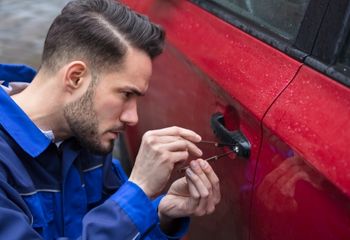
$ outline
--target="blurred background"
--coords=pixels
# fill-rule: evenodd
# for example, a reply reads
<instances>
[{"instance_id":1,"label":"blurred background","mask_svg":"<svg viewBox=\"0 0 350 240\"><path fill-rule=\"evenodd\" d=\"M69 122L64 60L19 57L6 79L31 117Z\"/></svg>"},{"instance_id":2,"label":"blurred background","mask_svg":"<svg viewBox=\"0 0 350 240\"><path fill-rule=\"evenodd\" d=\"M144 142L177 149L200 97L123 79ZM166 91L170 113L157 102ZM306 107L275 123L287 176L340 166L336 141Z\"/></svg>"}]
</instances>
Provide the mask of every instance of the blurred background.
<instances>
[{"instance_id":1,"label":"blurred background","mask_svg":"<svg viewBox=\"0 0 350 240\"><path fill-rule=\"evenodd\" d=\"M31 66L37 69L40 65L43 46L46 34L51 24L54 19L69 0L0 0L0 63L23 63ZM122 164L128 174L130 173L131 166L129 161L129 157L126 150L126 146L122 136L120 136L115 145L113 153L116 158L121 159Z\"/></svg>"},{"instance_id":2,"label":"blurred background","mask_svg":"<svg viewBox=\"0 0 350 240\"><path fill-rule=\"evenodd\" d=\"M37 69L40 65L41 54L46 33L52 21L59 13L62 8L69 0L0 0L0 62L5 63L25 63Z\"/></svg>"}]
</instances>

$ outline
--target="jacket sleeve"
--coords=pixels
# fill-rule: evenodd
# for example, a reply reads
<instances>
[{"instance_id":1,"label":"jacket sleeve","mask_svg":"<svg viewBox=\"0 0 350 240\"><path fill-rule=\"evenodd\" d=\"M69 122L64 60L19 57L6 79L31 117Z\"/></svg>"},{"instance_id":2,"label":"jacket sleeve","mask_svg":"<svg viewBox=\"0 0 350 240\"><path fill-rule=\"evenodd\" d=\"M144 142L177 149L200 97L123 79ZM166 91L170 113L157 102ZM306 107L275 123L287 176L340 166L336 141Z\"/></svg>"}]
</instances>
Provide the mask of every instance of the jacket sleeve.
<instances>
[{"instance_id":1,"label":"jacket sleeve","mask_svg":"<svg viewBox=\"0 0 350 240\"><path fill-rule=\"evenodd\" d=\"M142 236L144 235L157 224L158 219L157 214L151 202L141 189L134 183L127 181L120 187L118 191L114 194L101 205L93 209L87 214L85 216L83 220L83 233L82 238L86 239L91 236L95 239L138 239L138 236Z\"/></svg>"},{"instance_id":2,"label":"jacket sleeve","mask_svg":"<svg viewBox=\"0 0 350 240\"><path fill-rule=\"evenodd\" d=\"M147 239L181 239L187 233L189 228L190 218L188 217L185 217L181 218L175 219L176 231L173 235L168 235L166 234L161 230L159 222L156 226L150 233L147 237ZM162 195L152 201L152 203L155 209L158 209L158 206L161 200L164 196Z\"/></svg>"},{"instance_id":3,"label":"jacket sleeve","mask_svg":"<svg viewBox=\"0 0 350 240\"><path fill-rule=\"evenodd\" d=\"M83 219L83 227L82 234L78 239L94 239L98 240L109 239L119 240L138 239L138 237L143 235L157 223L157 219L156 212L151 203L141 189L131 182L125 182L118 191L102 204L88 212ZM22 198L16 190L8 183L8 180L0 171L0 239L14 239L18 240L22 239L31 240L43 239L43 237L33 229L33 218L31 212Z\"/></svg>"},{"instance_id":4,"label":"jacket sleeve","mask_svg":"<svg viewBox=\"0 0 350 240\"><path fill-rule=\"evenodd\" d=\"M180 228L175 234L174 236L169 236L162 232L159 225L159 220L157 212L158 205L161 197L152 202L137 185L127 180L115 194L114 194L104 203L90 211L84 218L83 223L83 239L93 236L94 239L147 239L151 240L174 239L180 239L187 231L189 223L189 218L178 219Z\"/></svg>"},{"instance_id":5,"label":"jacket sleeve","mask_svg":"<svg viewBox=\"0 0 350 240\"><path fill-rule=\"evenodd\" d=\"M116 192L100 205L92 209L84 216L83 220L82 233L79 239L93 239L100 240L107 239L122 240L145 239L151 240L174 239L179 239L186 231L188 224L184 219L184 228L173 236L167 236L160 230L157 210L160 198L152 202L138 186L130 181L126 181ZM0 173L0 239L24 239L31 240L44 238L33 229L33 218L29 209L24 201L17 191L10 185L5 177Z\"/></svg>"},{"instance_id":6,"label":"jacket sleeve","mask_svg":"<svg viewBox=\"0 0 350 240\"><path fill-rule=\"evenodd\" d=\"M147 239L151 240L174 239L180 239L187 231L189 223L189 218L184 218L178 219L180 228L173 236L168 236L161 231L159 224L157 209L162 196L152 201L148 198L141 188L132 182L127 181L127 177L118 160L113 159L113 164L114 172L121 182L124 182L120 188L108 199L104 203L90 211L84 218L83 223L83 239L92 236L97 239Z\"/></svg>"}]
</instances>

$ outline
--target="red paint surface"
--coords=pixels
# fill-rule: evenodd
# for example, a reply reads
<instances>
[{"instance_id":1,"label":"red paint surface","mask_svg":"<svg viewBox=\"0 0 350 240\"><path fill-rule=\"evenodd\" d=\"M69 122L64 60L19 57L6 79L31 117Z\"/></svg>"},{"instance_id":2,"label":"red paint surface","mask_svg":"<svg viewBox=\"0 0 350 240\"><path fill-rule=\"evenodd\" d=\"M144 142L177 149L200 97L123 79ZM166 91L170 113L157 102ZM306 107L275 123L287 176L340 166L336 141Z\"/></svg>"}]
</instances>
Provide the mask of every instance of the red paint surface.
<instances>
[{"instance_id":1,"label":"red paint surface","mask_svg":"<svg viewBox=\"0 0 350 240\"><path fill-rule=\"evenodd\" d=\"M230 116L232 121L237 128L244 129L245 134L249 137L253 147L252 158L256 160L260 138L260 126L258 121L235 101L226 96L222 95L223 91L195 67L186 61L180 53L168 45L164 54L155 61L153 78L147 95L140 102L139 109L140 121L138 125L128 131L131 148L136 154L142 134L149 129L154 129L176 125L191 129L199 133L205 140L216 140L210 127L210 116L216 112L226 112L226 116ZM209 216L193 219L188 239L225 239L233 237L239 239L248 239L248 228L251 191L251 183L253 179L253 172L245 172L252 167L247 166L253 163L244 159L235 159L230 156L219 160L212 165L219 177L221 182L222 201L217 207L215 213ZM212 146L198 144L204 153L204 158L221 153L228 149L217 149ZM164 64L172 66L164 68ZM250 121L240 121L244 118ZM180 176L175 174L174 178Z\"/></svg>"},{"instance_id":2,"label":"red paint surface","mask_svg":"<svg viewBox=\"0 0 350 240\"><path fill-rule=\"evenodd\" d=\"M129 141L132 151L132 156L136 155L143 134L146 130L176 125L192 129L202 135L203 139L215 140L209 122L210 116L217 111L224 113L231 130L240 128L252 144L252 154L250 160L227 158L217 161L213 166L221 181L222 201L213 215L193 220L188 239L249 239L263 239L287 240L292 239L350 239L349 230L349 198L350 186L348 166L350 127L350 108L349 89L306 67L302 67L296 78L288 85L295 76L301 64L269 46L228 24L187 1L179 0L144 0L136 3L131 1L134 7L147 15L156 22L164 26L167 32L167 44L165 52L154 63L154 73L149 91L139 105L140 124L128 131ZM206 157L222 151L202 146ZM282 91L282 94L269 111L263 123L263 136L261 132L262 118L270 106ZM249 225L250 213L253 225ZM254 177L255 169L257 174L255 184ZM249 209L253 200L253 209Z\"/></svg>"},{"instance_id":3,"label":"red paint surface","mask_svg":"<svg viewBox=\"0 0 350 240\"><path fill-rule=\"evenodd\" d=\"M348 145L350 141L350 89L345 87L307 67L303 67L297 77L276 102L270 110L264 120L264 139L258 165L255 185L256 193L254 198L252 239L269 239L273 240L288 239L335 239L350 239L350 201L349 197L350 187L349 169L348 165L350 161L349 157L350 151Z\"/></svg>"},{"instance_id":4,"label":"red paint surface","mask_svg":"<svg viewBox=\"0 0 350 240\"><path fill-rule=\"evenodd\" d=\"M266 129L264 132L263 150L260 157L255 185L255 191L253 209L253 222L251 231L253 240L289 240L293 239L304 240L314 239L327 240L345 240L350 238L350 231L349 227L350 221L350 203L349 198L319 172L312 167L305 158L295 151L272 132Z\"/></svg>"},{"instance_id":5,"label":"red paint surface","mask_svg":"<svg viewBox=\"0 0 350 240\"><path fill-rule=\"evenodd\" d=\"M273 100L293 77L300 63L288 57L280 52L245 33L235 28L218 18L191 3L187 1L151 1L144 0L142 4L149 6L144 8L148 10L145 13L151 17L154 21L164 26L167 32L167 37L169 42L182 52L186 54L186 57L210 77L230 95L239 101L245 108L250 109L257 118L261 119L267 108ZM151 2L153 5L147 5Z\"/></svg>"},{"instance_id":6,"label":"red paint surface","mask_svg":"<svg viewBox=\"0 0 350 240\"><path fill-rule=\"evenodd\" d=\"M307 67L303 67L295 80L281 96L269 112L265 121L267 126L277 132L285 142L293 146L307 161L311 165L337 186L345 193L350 196L350 157L349 143L350 141L350 89L334 81Z\"/></svg>"}]
</instances>

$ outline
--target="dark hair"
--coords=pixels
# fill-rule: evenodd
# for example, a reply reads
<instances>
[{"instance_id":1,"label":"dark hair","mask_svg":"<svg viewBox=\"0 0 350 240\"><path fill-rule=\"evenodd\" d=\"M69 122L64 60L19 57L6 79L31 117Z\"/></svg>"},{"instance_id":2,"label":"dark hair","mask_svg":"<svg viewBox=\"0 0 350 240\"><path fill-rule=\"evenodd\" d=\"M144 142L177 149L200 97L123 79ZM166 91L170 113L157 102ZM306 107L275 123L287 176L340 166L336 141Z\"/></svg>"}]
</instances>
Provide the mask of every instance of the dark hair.
<instances>
[{"instance_id":1,"label":"dark hair","mask_svg":"<svg viewBox=\"0 0 350 240\"><path fill-rule=\"evenodd\" d=\"M56 70L68 61L78 58L83 58L94 69L107 68L122 62L129 46L145 51L152 60L163 51L165 33L161 27L149 21L147 17L133 11L126 6L117 1L111 0L75 0L68 3L63 9L60 15L55 18L49 30L45 41L42 59L42 66L51 70Z\"/></svg>"}]
</instances>

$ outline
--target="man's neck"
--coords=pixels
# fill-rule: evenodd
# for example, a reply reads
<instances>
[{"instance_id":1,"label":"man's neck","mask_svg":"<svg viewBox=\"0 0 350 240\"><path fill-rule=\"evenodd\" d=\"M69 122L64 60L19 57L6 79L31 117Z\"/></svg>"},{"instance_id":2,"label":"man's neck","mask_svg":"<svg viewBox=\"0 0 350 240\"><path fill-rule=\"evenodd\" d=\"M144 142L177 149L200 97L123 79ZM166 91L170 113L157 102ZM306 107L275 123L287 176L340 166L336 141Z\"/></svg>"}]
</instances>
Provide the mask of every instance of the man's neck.
<instances>
[{"instance_id":1,"label":"man's neck","mask_svg":"<svg viewBox=\"0 0 350 240\"><path fill-rule=\"evenodd\" d=\"M12 98L17 104L29 117L35 124L39 128L44 131L52 130L55 136L55 140L57 141L63 140L69 137L68 129L69 129L63 115L63 108L64 104L57 90L57 86L55 86L54 81L47 79L40 79L40 74L38 74L30 85L21 92L11 96Z\"/></svg>"}]
</instances>

